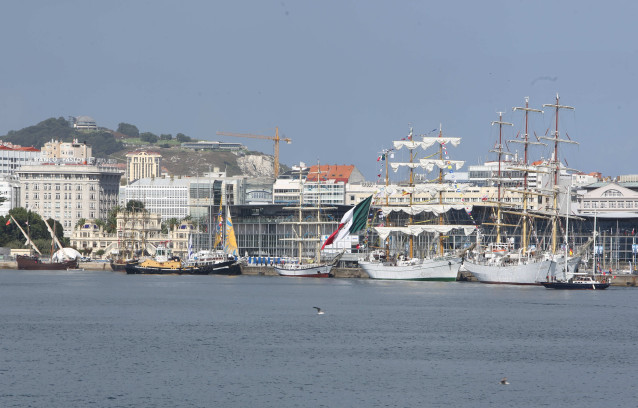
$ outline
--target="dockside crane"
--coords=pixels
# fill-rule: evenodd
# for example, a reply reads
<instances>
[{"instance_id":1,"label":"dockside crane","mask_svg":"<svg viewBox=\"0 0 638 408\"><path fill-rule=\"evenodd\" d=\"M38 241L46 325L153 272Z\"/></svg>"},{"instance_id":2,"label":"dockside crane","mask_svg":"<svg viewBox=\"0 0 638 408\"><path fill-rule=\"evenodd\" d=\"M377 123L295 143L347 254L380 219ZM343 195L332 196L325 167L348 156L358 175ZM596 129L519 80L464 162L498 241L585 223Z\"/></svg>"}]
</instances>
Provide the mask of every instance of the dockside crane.
<instances>
[{"instance_id":1,"label":"dockside crane","mask_svg":"<svg viewBox=\"0 0 638 408\"><path fill-rule=\"evenodd\" d=\"M293 141L288 138L279 138L278 126L275 129L275 136L270 136L250 134L218 131L215 133L218 135L240 137L252 138L270 140L274 141L274 175L275 179L278 178L279 170L279 141L285 141L288 145Z\"/></svg>"}]
</instances>

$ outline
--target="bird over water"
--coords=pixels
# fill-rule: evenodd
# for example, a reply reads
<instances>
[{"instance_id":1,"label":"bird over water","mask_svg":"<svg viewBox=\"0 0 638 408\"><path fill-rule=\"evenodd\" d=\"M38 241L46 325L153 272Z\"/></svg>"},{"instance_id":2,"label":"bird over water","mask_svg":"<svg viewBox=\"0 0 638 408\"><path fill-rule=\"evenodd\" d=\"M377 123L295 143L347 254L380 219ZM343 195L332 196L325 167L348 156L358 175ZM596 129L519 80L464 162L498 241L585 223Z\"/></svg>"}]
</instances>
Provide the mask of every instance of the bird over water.
<instances>
[{"instance_id":1,"label":"bird over water","mask_svg":"<svg viewBox=\"0 0 638 408\"><path fill-rule=\"evenodd\" d=\"M324 313L321 308L317 307L312 307L317 310L317 314L324 314Z\"/></svg>"}]
</instances>

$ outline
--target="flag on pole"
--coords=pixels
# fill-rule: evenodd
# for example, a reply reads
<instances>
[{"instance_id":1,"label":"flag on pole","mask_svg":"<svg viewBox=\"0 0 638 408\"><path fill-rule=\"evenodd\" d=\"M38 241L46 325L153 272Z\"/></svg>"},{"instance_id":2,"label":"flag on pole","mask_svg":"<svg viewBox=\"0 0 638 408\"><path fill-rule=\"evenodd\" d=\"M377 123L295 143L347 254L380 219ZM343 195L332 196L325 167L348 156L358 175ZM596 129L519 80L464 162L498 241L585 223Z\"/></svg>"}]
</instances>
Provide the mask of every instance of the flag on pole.
<instances>
[{"instance_id":1,"label":"flag on pole","mask_svg":"<svg viewBox=\"0 0 638 408\"><path fill-rule=\"evenodd\" d=\"M10 225L11 221L10 218L8 221L7 219L6 226Z\"/></svg>"},{"instance_id":2,"label":"flag on pole","mask_svg":"<svg viewBox=\"0 0 638 408\"><path fill-rule=\"evenodd\" d=\"M365 228L367 224L369 209L372 198L372 195L371 195L349 210L342 218L337 229L325 241L321 249L323 250L325 246L342 239L351 233L359 231Z\"/></svg>"}]
</instances>

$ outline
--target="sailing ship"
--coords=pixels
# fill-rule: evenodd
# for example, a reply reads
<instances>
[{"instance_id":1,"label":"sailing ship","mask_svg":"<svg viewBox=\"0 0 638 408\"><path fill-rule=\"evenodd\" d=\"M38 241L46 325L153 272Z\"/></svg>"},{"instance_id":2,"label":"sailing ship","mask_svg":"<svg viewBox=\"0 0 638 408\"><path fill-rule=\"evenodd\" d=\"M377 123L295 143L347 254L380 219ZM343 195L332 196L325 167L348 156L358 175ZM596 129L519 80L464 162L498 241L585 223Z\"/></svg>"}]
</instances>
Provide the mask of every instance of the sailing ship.
<instances>
[{"instance_id":1,"label":"sailing ship","mask_svg":"<svg viewBox=\"0 0 638 408\"><path fill-rule=\"evenodd\" d=\"M194 255L189 252L189 257L186 263L187 266L205 270L207 274L239 275L241 271L240 265L237 259L238 249L229 208L226 205L226 218L225 223L222 216L222 206L220 202L220 209L218 213L217 226L215 241L212 248L208 250L200 251ZM223 249L214 249L223 244ZM189 241L189 249L192 245ZM192 240L192 235L188 240Z\"/></svg>"},{"instance_id":2,"label":"sailing ship","mask_svg":"<svg viewBox=\"0 0 638 408\"><path fill-rule=\"evenodd\" d=\"M464 267L479 281L483 283L500 284L538 285L554 273L557 264L552 257L535 250L530 244L530 234L528 230L528 224L533 225L533 221L537 218L549 218L544 215L535 214L528 210L529 197L533 195L548 198L547 194L529 190L528 173L543 173L536 167L531 167L528 162L529 146L534 145L547 145L543 143L531 141L529 137L529 112L543 113L543 110L529 108L529 98L525 98L525 107L514 107L513 111L522 110L525 114L525 129L521 140L512 140L511 142L524 144L524 154L522 166L509 166L509 169L522 172L524 176L522 189L509 189L522 196L522 209L515 211L505 209L503 202L503 175L502 170L503 156L510 154L503 149L502 133L503 125L512 126L512 124L502 120L502 112L499 113L499 120L491 123L499 125L499 140L493 152L498 154L498 171L496 179L497 187L496 212L494 223L484 223L484 225L494 225L496 229L496 240L481 251L479 242L476 256L472 259L466 260ZM508 242L504 242L502 231L504 227L520 227L521 231L520 244L518 248L514 246L512 237ZM503 217L503 213L511 213L521 218L519 224L505 224ZM558 128L553 139L558 141ZM553 190L553 196L557 197L557 191ZM553 242L557 242L554 234ZM557 144L555 154L557 158Z\"/></svg>"},{"instance_id":3,"label":"sailing ship","mask_svg":"<svg viewBox=\"0 0 638 408\"><path fill-rule=\"evenodd\" d=\"M499 120L491 123L499 125L499 142L494 151L498 154L499 166L496 181L498 188L495 223L484 223L484 225L496 225L496 241L487 246L487 250L479 251L474 259L466 260L464 267L479 281L483 283L500 284L539 285L555 274L557 262L561 256L557 252L557 230L559 219L557 199L559 191L558 179L561 168L558 156L558 143L576 143L571 140L559 138L558 119L560 109L574 109L573 107L560 105L558 94L555 104L546 104L542 106L555 108L555 120L556 126L553 137L540 137L554 143L552 158L543 166L530 167L528 161L528 149L530 145L546 145L545 143L530 141L528 133L528 117L530 112L542 113L543 111L529 108L529 98L526 98L526 106L512 109L525 111L525 132L522 139L511 141L524 144L524 161L522 167L511 166L510 170L517 170L524 173L523 190L509 189L522 195L523 203L522 210L504 210L503 197L503 176L501 171L502 157L508 153L503 149L502 138L502 129L504 125L513 125L502 121L502 113L499 113ZM527 231L528 223L537 218L552 219L552 240L550 252L535 251L530 244L530 235ZM548 198L553 197L553 213L539 214L528 210L528 197L533 195ZM531 191L528 184L528 175L532 172L537 173L550 173L550 184L549 193L541 191ZM522 231L519 248L514 247L512 238L509 242L502 241L502 227L517 227L520 225ZM511 213L520 217L520 223L514 225L503 222L503 213ZM580 259L564 259L572 265L577 265ZM548 172L542 170L542 167L549 168Z\"/></svg>"},{"instance_id":4,"label":"sailing ship","mask_svg":"<svg viewBox=\"0 0 638 408\"><path fill-rule=\"evenodd\" d=\"M55 257L54 252L56 241L58 246L62 249L62 246L46 221L44 221L52 236L51 258L47 263L40 258L42 255L40 251L30 238L30 234L23 229L13 216L10 217L18 227L26 239L27 242L38 255L32 252L30 255L20 255L16 256L17 268L23 270L57 270L78 269L78 258L64 258L63 256ZM29 225L27 222L27 230L29 230Z\"/></svg>"},{"instance_id":5,"label":"sailing ship","mask_svg":"<svg viewBox=\"0 0 638 408\"><path fill-rule=\"evenodd\" d=\"M318 186L317 205L304 205L304 198L301 166L300 165L299 178L299 205L291 207L284 207L285 210L297 210L297 220L283 223L292 225L294 237L288 238L283 238L280 240L295 242L297 243L296 256L291 258L290 262L275 265L274 269L278 275L282 276L297 277L304 277L327 278L334 276L330 271L342 255L338 255L329 262L321 262L321 252L319 248L319 244L321 240L321 225L334 223L321 220L321 171L318 165L318 176L317 174ZM314 258L304 257L304 252L314 252ZM305 244L314 244L314 248L308 248ZM312 226L316 226L316 230L312 231ZM308 214L308 217L304 217L304 213ZM327 206L322 209L329 209ZM313 212L315 216L312 217Z\"/></svg>"},{"instance_id":6,"label":"sailing ship","mask_svg":"<svg viewBox=\"0 0 638 408\"><path fill-rule=\"evenodd\" d=\"M463 258L463 250L452 253L444 253L444 236L454 229L462 229L467 236L477 228L473 225L445 225L443 221L444 214L451 210L471 210L471 206L443 204L443 169L459 168L463 166L463 161L450 160L443 152L445 145L459 146L460 138L443 136L440 126L438 137L423 136L421 141L414 141L412 127L406 140L392 142L395 149L407 148L409 152L409 162L392 163L390 166L396 171L403 166L409 168L409 184L405 192L409 197L407 206L395 207L388 205L388 154L384 154L386 165L386 206L381 210L385 217L395 211L405 212L409 217L406 226L381 226L373 227L381 242L388 242L390 235L408 237L408 247L407 254L391 254L387 244L385 256L379 256L378 250L371 252L367 258L358 260L360 267L373 279L406 280L439 281L456 281ZM414 175L414 168L423 168L429 172L437 166L439 170L438 183L432 191L438 192L438 204L414 205L413 194L415 190ZM414 237L427 233L437 236L438 253L418 257L414 257ZM437 217L438 225L415 224L413 215L432 213ZM417 150L425 150L438 143L438 159L431 159L434 155L415 161Z\"/></svg>"}]
</instances>

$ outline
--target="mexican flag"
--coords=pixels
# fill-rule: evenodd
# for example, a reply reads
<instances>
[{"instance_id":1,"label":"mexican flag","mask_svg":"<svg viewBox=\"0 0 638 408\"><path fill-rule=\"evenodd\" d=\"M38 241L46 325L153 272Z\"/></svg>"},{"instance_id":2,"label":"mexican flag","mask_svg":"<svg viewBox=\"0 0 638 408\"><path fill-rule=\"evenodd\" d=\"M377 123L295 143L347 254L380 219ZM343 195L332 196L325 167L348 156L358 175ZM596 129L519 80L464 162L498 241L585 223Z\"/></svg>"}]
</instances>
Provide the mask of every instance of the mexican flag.
<instances>
[{"instance_id":1,"label":"mexican flag","mask_svg":"<svg viewBox=\"0 0 638 408\"><path fill-rule=\"evenodd\" d=\"M349 210L342 218L337 229L325 241L321 249L323 250L325 246L342 239L348 235L366 228L370 204L373 196L371 195Z\"/></svg>"}]
</instances>

